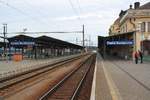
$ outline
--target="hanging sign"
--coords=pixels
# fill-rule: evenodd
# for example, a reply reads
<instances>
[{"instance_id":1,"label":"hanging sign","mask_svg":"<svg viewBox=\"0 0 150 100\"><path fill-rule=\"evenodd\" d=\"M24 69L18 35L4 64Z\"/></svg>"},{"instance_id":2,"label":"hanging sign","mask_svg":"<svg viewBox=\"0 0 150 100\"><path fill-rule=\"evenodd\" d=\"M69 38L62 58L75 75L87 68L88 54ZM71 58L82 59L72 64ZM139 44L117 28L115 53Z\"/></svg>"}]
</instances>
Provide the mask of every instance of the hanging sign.
<instances>
[{"instance_id":1,"label":"hanging sign","mask_svg":"<svg viewBox=\"0 0 150 100\"><path fill-rule=\"evenodd\" d=\"M106 44L109 45L133 45L135 43L131 40L127 40L129 41L107 41Z\"/></svg>"},{"instance_id":2,"label":"hanging sign","mask_svg":"<svg viewBox=\"0 0 150 100\"><path fill-rule=\"evenodd\" d=\"M9 44L14 45L35 45L35 42L22 41L14 41L16 42L12 42Z\"/></svg>"}]
</instances>

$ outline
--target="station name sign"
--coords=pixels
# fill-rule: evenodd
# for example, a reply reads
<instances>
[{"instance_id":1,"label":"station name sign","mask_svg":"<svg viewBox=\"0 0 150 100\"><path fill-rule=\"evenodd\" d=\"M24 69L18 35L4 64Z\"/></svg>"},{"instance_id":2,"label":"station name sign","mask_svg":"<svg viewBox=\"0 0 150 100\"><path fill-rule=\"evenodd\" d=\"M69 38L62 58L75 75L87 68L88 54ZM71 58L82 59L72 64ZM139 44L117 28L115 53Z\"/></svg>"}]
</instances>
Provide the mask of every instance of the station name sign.
<instances>
[{"instance_id":1,"label":"station name sign","mask_svg":"<svg viewBox=\"0 0 150 100\"><path fill-rule=\"evenodd\" d=\"M132 40L130 41L107 41L107 43L105 44L110 45L133 45L134 43Z\"/></svg>"},{"instance_id":2,"label":"station name sign","mask_svg":"<svg viewBox=\"0 0 150 100\"><path fill-rule=\"evenodd\" d=\"M35 42L31 42L23 41L16 41L14 42L9 43L12 45L35 45Z\"/></svg>"}]
</instances>

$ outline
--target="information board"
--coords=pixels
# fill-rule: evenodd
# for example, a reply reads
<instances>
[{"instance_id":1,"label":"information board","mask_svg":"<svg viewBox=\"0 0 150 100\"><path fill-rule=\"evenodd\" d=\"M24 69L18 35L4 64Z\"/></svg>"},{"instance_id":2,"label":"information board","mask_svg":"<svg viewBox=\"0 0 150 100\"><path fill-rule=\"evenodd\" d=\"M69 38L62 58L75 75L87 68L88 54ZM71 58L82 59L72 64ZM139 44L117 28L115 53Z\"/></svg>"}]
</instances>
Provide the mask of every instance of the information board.
<instances>
[{"instance_id":1,"label":"information board","mask_svg":"<svg viewBox=\"0 0 150 100\"><path fill-rule=\"evenodd\" d=\"M14 45L35 45L35 42L22 41L14 41L16 42L12 42L9 44Z\"/></svg>"},{"instance_id":2,"label":"information board","mask_svg":"<svg viewBox=\"0 0 150 100\"><path fill-rule=\"evenodd\" d=\"M106 44L109 45L133 45L135 43L132 41L107 41Z\"/></svg>"}]
</instances>

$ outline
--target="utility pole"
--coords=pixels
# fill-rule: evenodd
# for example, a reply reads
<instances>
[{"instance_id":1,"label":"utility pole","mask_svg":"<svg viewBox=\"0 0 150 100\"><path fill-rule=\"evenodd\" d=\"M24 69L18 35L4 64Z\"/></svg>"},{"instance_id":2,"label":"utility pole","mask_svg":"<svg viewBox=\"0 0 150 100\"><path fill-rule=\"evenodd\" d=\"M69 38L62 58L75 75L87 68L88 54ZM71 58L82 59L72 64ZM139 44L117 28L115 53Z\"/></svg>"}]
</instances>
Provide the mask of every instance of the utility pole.
<instances>
[{"instance_id":1,"label":"utility pole","mask_svg":"<svg viewBox=\"0 0 150 100\"><path fill-rule=\"evenodd\" d=\"M83 48L85 45L84 36L85 32L84 27L84 23L83 25L83 32L82 30L83 34Z\"/></svg>"},{"instance_id":2,"label":"utility pole","mask_svg":"<svg viewBox=\"0 0 150 100\"><path fill-rule=\"evenodd\" d=\"M5 43L6 31L6 24L3 24L3 31L4 39L4 43Z\"/></svg>"},{"instance_id":3,"label":"utility pole","mask_svg":"<svg viewBox=\"0 0 150 100\"><path fill-rule=\"evenodd\" d=\"M7 44L6 40L7 36L6 38L7 30L7 24L3 24L3 29L4 41L4 57L7 57Z\"/></svg>"}]
</instances>

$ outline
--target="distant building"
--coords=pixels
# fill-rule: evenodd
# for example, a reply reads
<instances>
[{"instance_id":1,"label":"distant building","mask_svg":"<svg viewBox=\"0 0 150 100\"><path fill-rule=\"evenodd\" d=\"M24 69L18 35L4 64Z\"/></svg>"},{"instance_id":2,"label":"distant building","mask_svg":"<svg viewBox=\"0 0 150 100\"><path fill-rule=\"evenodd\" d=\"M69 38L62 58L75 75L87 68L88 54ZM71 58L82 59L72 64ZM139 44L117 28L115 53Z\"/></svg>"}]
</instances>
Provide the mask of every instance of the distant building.
<instances>
[{"instance_id":1,"label":"distant building","mask_svg":"<svg viewBox=\"0 0 150 100\"><path fill-rule=\"evenodd\" d=\"M134 51L139 50L146 50L142 48L144 48L144 45L141 43L144 43L144 41L147 41L146 44L149 45L150 45L150 2L147 3L141 6L140 7L140 2L136 2L135 1L134 6L133 8L131 4L129 7L130 8L124 11L122 9L121 11L118 18L117 18L113 24L113 25L110 26L109 32L109 36L118 35L118 34L122 34L130 32L135 32L134 41ZM150 52L150 51L145 51L146 52ZM150 48L146 49L148 50ZM149 44L148 43L149 40Z\"/></svg>"}]
</instances>

